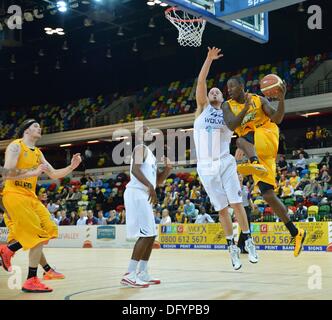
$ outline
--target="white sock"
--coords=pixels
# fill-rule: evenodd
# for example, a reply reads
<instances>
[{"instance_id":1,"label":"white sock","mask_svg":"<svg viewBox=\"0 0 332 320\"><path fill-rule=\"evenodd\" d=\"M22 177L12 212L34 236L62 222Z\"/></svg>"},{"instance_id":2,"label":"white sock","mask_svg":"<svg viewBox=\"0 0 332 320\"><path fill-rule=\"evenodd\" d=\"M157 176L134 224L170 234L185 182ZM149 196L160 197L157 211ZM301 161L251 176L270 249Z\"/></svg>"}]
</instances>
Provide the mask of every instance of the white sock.
<instances>
[{"instance_id":1,"label":"white sock","mask_svg":"<svg viewBox=\"0 0 332 320\"><path fill-rule=\"evenodd\" d=\"M136 272L137 266L139 261L133 260L131 259L129 263L128 270L129 273Z\"/></svg>"},{"instance_id":2,"label":"white sock","mask_svg":"<svg viewBox=\"0 0 332 320\"><path fill-rule=\"evenodd\" d=\"M242 231L244 235L245 234L250 234L251 233L249 229L246 231Z\"/></svg>"},{"instance_id":3,"label":"white sock","mask_svg":"<svg viewBox=\"0 0 332 320\"><path fill-rule=\"evenodd\" d=\"M142 260L140 260L139 263L139 272L143 271L147 271L147 267L148 261Z\"/></svg>"}]
</instances>

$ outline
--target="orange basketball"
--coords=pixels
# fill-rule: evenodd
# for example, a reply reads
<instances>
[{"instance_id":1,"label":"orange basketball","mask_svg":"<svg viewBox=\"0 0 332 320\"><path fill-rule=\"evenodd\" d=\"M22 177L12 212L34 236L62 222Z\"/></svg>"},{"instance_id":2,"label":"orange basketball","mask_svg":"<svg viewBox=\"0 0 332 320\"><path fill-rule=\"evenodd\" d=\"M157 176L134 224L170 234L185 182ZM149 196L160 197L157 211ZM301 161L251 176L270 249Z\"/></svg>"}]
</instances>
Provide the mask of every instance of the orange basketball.
<instances>
[{"instance_id":1,"label":"orange basketball","mask_svg":"<svg viewBox=\"0 0 332 320\"><path fill-rule=\"evenodd\" d=\"M274 74L270 74L261 79L260 83L260 87L261 91L266 97L273 98L278 96L278 94L280 91L281 86L283 82L281 78Z\"/></svg>"}]
</instances>

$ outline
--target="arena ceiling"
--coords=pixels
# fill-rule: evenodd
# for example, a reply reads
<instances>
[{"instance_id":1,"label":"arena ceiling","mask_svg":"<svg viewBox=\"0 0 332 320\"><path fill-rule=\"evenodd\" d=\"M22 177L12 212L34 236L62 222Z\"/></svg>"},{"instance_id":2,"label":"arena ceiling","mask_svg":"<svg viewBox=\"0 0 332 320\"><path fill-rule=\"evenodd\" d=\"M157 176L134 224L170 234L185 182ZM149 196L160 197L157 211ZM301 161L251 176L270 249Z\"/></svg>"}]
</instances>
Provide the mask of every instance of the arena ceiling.
<instances>
[{"instance_id":1,"label":"arena ceiling","mask_svg":"<svg viewBox=\"0 0 332 320\"><path fill-rule=\"evenodd\" d=\"M225 55L223 61L215 68L227 70L235 70L244 66L251 66L324 51L332 49L332 33L329 23L331 19L327 14L332 8L330 0L305 1L305 7L311 4L320 4L323 9L323 30L309 31L306 26L307 12L298 12L298 7L294 6L273 12L270 18L271 40L267 45L258 44L208 24L203 37L203 44L201 48L180 48L177 43L177 31L164 17L164 8L157 5L152 7L147 5L145 0L68 0L68 3L77 2L78 6L69 7L67 12L61 13L51 8L57 1L43 0L4 0L0 9L0 22L6 18L6 9L12 4L21 5L26 20L23 24L21 32L11 32L3 25L0 55L0 82L2 90L0 106L29 105L36 103L57 102L103 93L120 92L124 93L142 88L146 85L155 86L168 83L171 81L196 77L209 44L222 47ZM63 28L66 35L46 35L44 28ZM137 51L132 50L136 44Z\"/></svg>"}]
</instances>

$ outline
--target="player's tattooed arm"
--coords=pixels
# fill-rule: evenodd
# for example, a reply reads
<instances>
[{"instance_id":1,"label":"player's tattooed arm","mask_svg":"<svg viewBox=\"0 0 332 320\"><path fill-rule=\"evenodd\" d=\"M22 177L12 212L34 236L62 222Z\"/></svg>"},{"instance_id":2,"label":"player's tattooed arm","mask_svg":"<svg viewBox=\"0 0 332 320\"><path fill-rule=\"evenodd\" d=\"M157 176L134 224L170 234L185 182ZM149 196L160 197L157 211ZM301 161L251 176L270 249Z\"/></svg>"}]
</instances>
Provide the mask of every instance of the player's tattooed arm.
<instances>
[{"instance_id":1,"label":"player's tattooed arm","mask_svg":"<svg viewBox=\"0 0 332 320\"><path fill-rule=\"evenodd\" d=\"M224 102L222 106L223 113L225 122L228 128L232 131L233 131L238 127L240 126L246 114L249 109L249 104L246 104L246 105L240 113L236 116L232 111L229 106L228 102Z\"/></svg>"},{"instance_id":2,"label":"player's tattooed arm","mask_svg":"<svg viewBox=\"0 0 332 320\"><path fill-rule=\"evenodd\" d=\"M14 143L12 143L7 147L5 157L5 162L4 167L0 172L5 180L14 180L28 178L34 176L38 176L42 173L45 168L42 165L37 168L21 169L17 169L17 163L20 153L21 150L19 145Z\"/></svg>"}]
</instances>

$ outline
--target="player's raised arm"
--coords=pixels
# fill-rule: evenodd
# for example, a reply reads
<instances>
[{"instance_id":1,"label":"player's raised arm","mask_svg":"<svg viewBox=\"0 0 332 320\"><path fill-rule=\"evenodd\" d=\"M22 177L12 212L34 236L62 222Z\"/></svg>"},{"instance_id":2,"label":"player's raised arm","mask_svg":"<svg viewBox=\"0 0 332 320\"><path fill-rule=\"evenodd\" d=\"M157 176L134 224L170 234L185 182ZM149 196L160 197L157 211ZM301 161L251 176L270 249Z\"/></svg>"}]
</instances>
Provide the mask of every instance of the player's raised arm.
<instances>
[{"instance_id":1,"label":"player's raised arm","mask_svg":"<svg viewBox=\"0 0 332 320\"><path fill-rule=\"evenodd\" d=\"M284 117L285 111L285 97L287 89L286 88L285 82L283 82L283 84L279 93L278 97L277 97L279 101L277 109L275 109L271 106L269 101L265 98L264 97L260 97L262 104L263 109L265 113L274 123L279 124L281 123Z\"/></svg>"},{"instance_id":2,"label":"player's raised arm","mask_svg":"<svg viewBox=\"0 0 332 320\"><path fill-rule=\"evenodd\" d=\"M49 162L45 159L44 155L42 155L42 164L47 166L46 167L45 173L52 179L57 179L62 178L66 176L77 168L80 164L82 160L79 153L73 155L70 165L64 168L60 169L54 169Z\"/></svg>"},{"instance_id":3,"label":"player's raised arm","mask_svg":"<svg viewBox=\"0 0 332 320\"><path fill-rule=\"evenodd\" d=\"M197 117L209 103L209 102L207 94L207 86L206 81L212 62L222 57L221 51L222 50L214 47L212 48L208 47L208 54L206 59L199 74L197 83L196 92L196 96L197 108L195 116Z\"/></svg>"}]
</instances>

